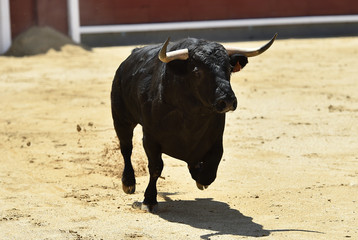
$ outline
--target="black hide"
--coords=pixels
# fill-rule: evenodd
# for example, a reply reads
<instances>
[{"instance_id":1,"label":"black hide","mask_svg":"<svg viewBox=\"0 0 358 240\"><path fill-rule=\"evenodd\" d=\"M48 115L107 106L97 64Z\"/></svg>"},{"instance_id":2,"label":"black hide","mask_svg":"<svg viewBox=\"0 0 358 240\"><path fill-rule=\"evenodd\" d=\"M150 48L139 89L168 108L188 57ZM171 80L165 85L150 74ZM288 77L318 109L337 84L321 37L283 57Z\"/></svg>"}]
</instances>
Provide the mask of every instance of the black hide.
<instances>
[{"instance_id":1,"label":"black hide","mask_svg":"<svg viewBox=\"0 0 358 240\"><path fill-rule=\"evenodd\" d=\"M186 162L192 177L201 189L205 188L215 180L217 169L223 153L223 147L222 142L225 123L225 112L236 109L237 101L230 84L230 76L234 65L241 61L246 65L247 57L236 55L230 58L222 45L214 42L189 38L168 45L168 51L186 48L189 50L189 58L185 60L177 60L167 63L162 62L157 58L162 45L157 45L134 49L131 55L119 66L113 81L111 96L112 112L115 130L120 141L120 147L125 163L122 179L123 189L126 193L133 193L135 189L135 178L131 161L133 129L139 123L143 128L143 145L148 158L149 165L150 181L145 193L144 204L151 210L157 203L156 197L157 193L156 182L163 168L162 152Z\"/></svg>"}]
</instances>

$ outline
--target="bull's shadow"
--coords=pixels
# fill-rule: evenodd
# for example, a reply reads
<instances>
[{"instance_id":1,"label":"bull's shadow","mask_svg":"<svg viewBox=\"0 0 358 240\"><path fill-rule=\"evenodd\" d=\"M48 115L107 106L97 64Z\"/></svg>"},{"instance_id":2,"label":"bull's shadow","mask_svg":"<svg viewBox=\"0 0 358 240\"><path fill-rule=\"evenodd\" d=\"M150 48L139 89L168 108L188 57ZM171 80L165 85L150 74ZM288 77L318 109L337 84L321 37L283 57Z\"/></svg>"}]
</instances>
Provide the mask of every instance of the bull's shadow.
<instances>
[{"instance_id":1,"label":"bull's shadow","mask_svg":"<svg viewBox=\"0 0 358 240\"><path fill-rule=\"evenodd\" d=\"M167 201L159 203L159 210L157 214L162 218L170 222L174 222L189 225L196 228L216 231L216 233L203 235L200 237L203 239L210 239L211 236L220 235L233 235L259 237L270 235L270 231L263 229L263 226L252 221L252 218L244 215L237 210L233 209L226 203L216 201L210 198L202 199L196 199L193 201L172 201L167 197L165 197Z\"/></svg>"}]
</instances>

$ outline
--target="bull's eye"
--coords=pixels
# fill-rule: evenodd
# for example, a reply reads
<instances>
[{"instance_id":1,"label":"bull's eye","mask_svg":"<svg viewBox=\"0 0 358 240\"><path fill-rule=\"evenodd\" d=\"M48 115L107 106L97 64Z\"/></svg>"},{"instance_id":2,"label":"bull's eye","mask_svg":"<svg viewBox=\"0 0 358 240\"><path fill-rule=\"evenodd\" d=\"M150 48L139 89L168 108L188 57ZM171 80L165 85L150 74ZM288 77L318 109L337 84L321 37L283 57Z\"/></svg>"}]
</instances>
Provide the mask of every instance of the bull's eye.
<instances>
[{"instance_id":1,"label":"bull's eye","mask_svg":"<svg viewBox=\"0 0 358 240\"><path fill-rule=\"evenodd\" d=\"M198 67L194 67L193 71L192 71L196 78L200 78L201 76L201 72Z\"/></svg>"}]
</instances>

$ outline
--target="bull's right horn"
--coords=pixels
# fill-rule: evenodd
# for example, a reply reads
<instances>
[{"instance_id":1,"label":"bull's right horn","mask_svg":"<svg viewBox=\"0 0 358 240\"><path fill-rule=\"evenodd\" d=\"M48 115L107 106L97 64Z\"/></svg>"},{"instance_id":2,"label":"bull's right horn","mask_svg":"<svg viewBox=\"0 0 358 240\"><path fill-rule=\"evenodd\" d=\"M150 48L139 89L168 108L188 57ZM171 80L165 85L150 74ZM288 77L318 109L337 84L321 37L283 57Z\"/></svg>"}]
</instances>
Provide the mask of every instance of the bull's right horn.
<instances>
[{"instance_id":1,"label":"bull's right horn","mask_svg":"<svg viewBox=\"0 0 358 240\"><path fill-rule=\"evenodd\" d=\"M271 47L271 46L275 40L278 34L276 33L270 41L264 45L258 48L254 49L243 49L235 47L225 47L227 51L229 56L233 54L241 54L247 57L252 57L257 56L261 54Z\"/></svg>"},{"instance_id":2,"label":"bull's right horn","mask_svg":"<svg viewBox=\"0 0 358 240\"><path fill-rule=\"evenodd\" d=\"M162 62L167 63L168 63L174 60L187 60L189 57L189 53L187 48L185 49L181 49L173 51L167 52L167 46L169 43L170 39L169 37L163 45L159 53L158 57Z\"/></svg>"}]
</instances>

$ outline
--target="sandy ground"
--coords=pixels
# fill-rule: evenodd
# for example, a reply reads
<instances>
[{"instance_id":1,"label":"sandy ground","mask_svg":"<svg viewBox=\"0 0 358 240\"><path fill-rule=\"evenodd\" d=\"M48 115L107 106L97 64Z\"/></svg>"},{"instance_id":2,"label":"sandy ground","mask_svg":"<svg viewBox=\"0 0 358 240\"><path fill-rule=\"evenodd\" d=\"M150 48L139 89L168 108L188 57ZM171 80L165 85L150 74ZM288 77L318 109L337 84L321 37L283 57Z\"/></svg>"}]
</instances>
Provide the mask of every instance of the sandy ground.
<instances>
[{"instance_id":1,"label":"sandy ground","mask_svg":"<svg viewBox=\"0 0 358 240\"><path fill-rule=\"evenodd\" d=\"M159 201L159 214L146 213L131 208L132 202L142 200L148 177L145 157L141 145L141 130L136 128L134 158L137 173L137 191L133 196L122 193L120 177L122 165L111 117L109 95L112 78L117 67L130 53L130 47L98 48L89 53L75 46L65 46L61 52L50 51L46 54L22 58L0 57L0 239L223 239L249 239L259 237L263 239L358 239L358 38L332 38L327 39L277 40L271 49L260 57L250 59L250 63L242 72L233 75L232 84L239 101L239 109L227 115L224 143L225 152L218 173L218 179L205 191L198 190L183 162L165 156L163 178L158 181ZM242 47L257 46L263 42L236 43Z\"/></svg>"}]
</instances>

